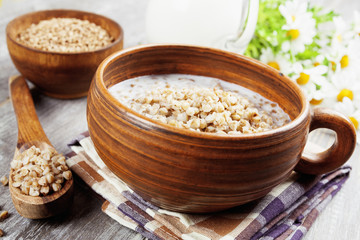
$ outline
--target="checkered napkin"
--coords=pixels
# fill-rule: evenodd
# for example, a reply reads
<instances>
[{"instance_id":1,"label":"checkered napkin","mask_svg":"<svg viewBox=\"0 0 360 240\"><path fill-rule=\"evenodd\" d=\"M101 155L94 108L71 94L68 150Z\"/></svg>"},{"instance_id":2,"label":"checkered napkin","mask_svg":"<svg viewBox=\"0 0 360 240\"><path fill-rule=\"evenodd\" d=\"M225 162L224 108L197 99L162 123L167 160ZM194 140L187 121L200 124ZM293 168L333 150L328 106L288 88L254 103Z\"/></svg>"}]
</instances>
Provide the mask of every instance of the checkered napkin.
<instances>
[{"instance_id":1,"label":"checkered napkin","mask_svg":"<svg viewBox=\"0 0 360 240\"><path fill-rule=\"evenodd\" d=\"M122 225L141 233L145 237L152 239L195 239L199 240L212 239L230 240L235 239L301 239L309 229L319 214L331 200L348 178L351 168L345 166L331 173L321 176L302 175L294 172L287 180L276 187L268 194L259 200L221 212L209 214L186 214L167 211L159 208L145 201L109 170L97 154L89 135L85 133L69 144L73 152L69 156L67 163L73 171L81 178L98 194L106 200L102 207L104 212Z\"/></svg>"}]
</instances>

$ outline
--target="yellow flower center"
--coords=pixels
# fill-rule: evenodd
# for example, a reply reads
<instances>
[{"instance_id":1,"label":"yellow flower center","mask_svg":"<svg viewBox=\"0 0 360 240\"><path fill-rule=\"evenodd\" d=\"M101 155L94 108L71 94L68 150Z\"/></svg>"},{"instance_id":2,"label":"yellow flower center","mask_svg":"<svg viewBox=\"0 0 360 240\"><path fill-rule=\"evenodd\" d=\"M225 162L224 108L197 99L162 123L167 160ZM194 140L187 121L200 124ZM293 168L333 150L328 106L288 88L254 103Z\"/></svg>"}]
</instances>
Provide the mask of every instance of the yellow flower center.
<instances>
[{"instance_id":1,"label":"yellow flower center","mask_svg":"<svg viewBox=\"0 0 360 240\"><path fill-rule=\"evenodd\" d=\"M293 14L291 17L293 22L297 19L296 18Z\"/></svg>"},{"instance_id":2,"label":"yellow flower center","mask_svg":"<svg viewBox=\"0 0 360 240\"><path fill-rule=\"evenodd\" d=\"M290 40L294 40L298 38L300 34L299 30L295 29L290 29L292 30L287 31L286 35L292 39Z\"/></svg>"},{"instance_id":3,"label":"yellow flower center","mask_svg":"<svg viewBox=\"0 0 360 240\"><path fill-rule=\"evenodd\" d=\"M342 35L340 34L339 33L336 37L339 42L342 42Z\"/></svg>"},{"instance_id":4,"label":"yellow flower center","mask_svg":"<svg viewBox=\"0 0 360 240\"><path fill-rule=\"evenodd\" d=\"M320 63L318 62L316 62L313 64L315 67L320 65Z\"/></svg>"},{"instance_id":5,"label":"yellow flower center","mask_svg":"<svg viewBox=\"0 0 360 240\"><path fill-rule=\"evenodd\" d=\"M323 101L323 99L318 100L316 99L312 99L310 102L310 104L314 105L318 105L322 103Z\"/></svg>"},{"instance_id":6,"label":"yellow flower center","mask_svg":"<svg viewBox=\"0 0 360 240\"><path fill-rule=\"evenodd\" d=\"M347 89L342 89L338 95L337 96L337 100L340 102L342 102L344 97L348 97L349 99L353 100L353 92L351 90Z\"/></svg>"},{"instance_id":7,"label":"yellow flower center","mask_svg":"<svg viewBox=\"0 0 360 240\"><path fill-rule=\"evenodd\" d=\"M340 62L341 66L341 68L344 68L348 66L349 64L349 59L348 55L345 55L341 58Z\"/></svg>"},{"instance_id":8,"label":"yellow flower center","mask_svg":"<svg viewBox=\"0 0 360 240\"><path fill-rule=\"evenodd\" d=\"M295 81L300 85L304 85L308 83L310 79L310 75L309 75L305 73L301 72L300 75L300 77Z\"/></svg>"},{"instance_id":9,"label":"yellow flower center","mask_svg":"<svg viewBox=\"0 0 360 240\"><path fill-rule=\"evenodd\" d=\"M349 117L350 120L353 124L356 129L357 130L359 126L359 123L356 118L352 117Z\"/></svg>"},{"instance_id":10,"label":"yellow flower center","mask_svg":"<svg viewBox=\"0 0 360 240\"><path fill-rule=\"evenodd\" d=\"M336 63L333 61L329 62L331 63L331 68L334 72L336 69Z\"/></svg>"},{"instance_id":11,"label":"yellow flower center","mask_svg":"<svg viewBox=\"0 0 360 240\"><path fill-rule=\"evenodd\" d=\"M268 65L278 70L280 70L280 67L278 63L274 61L271 61L267 63Z\"/></svg>"}]
</instances>

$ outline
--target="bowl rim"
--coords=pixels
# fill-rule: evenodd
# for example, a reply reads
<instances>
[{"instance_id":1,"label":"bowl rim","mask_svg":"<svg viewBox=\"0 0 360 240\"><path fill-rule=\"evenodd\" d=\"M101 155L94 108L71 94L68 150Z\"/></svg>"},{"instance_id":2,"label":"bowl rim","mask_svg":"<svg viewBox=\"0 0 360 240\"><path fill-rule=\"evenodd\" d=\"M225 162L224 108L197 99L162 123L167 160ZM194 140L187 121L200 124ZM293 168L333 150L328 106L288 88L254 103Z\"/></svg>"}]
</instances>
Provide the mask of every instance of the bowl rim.
<instances>
[{"instance_id":1,"label":"bowl rim","mask_svg":"<svg viewBox=\"0 0 360 240\"><path fill-rule=\"evenodd\" d=\"M60 55L64 56L69 55L76 55L93 54L105 51L118 44L123 41L124 37L124 33L123 29L120 24L113 20L105 16L96 13L79 10L73 9L65 9L61 8L63 9L58 9L44 10L29 12L22 15L16 17L9 22L6 27L6 37L10 40L17 45L30 51L45 54ZM64 52L46 51L28 46L23 44L19 42L10 35L10 29L15 22L21 19L27 18L40 13L44 13L49 11L49 13L56 12L65 12L63 13L69 12L80 13L86 15L91 15L102 18L111 23L118 28L120 33L118 37L114 41L107 45L99 49L90 51L72 52ZM98 26L100 25L95 24ZM67 17L62 17L65 18Z\"/></svg>"},{"instance_id":2,"label":"bowl rim","mask_svg":"<svg viewBox=\"0 0 360 240\"><path fill-rule=\"evenodd\" d=\"M194 45L180 44L144 44L118 51L110 55L105 59L101 63L98 67L93 80L96 86L99 87L99 90L110 104L114 104L117 109L123 109L131 116L143 120L146 125L153 129L155 128L166 134L169 133L173 135L180 135L211 140L223 140L225 139L231 141L256 139L261 138L265 138L276 135L282 135L295 129L310 116L310 105L301 89L291 80L281 72L255 59L231 52L214 48ZM179 48L183 47L191 49L191 48L218 54L225 54L233 57L237 57L250 62L258 67L265 69L276 75L280 75L281 78L286 79L289 85L296 89L299 96L301 98L302 106L300 113L292 120L288 123L280 127L263 132L242 134L240 135L218 134L194 131L175 127L149 118L139 113L124 105L111 94L105 85L103 77L108 65L115 61L122 56L153 47L158 48L166 47Z\"/></svg>"}]
</instances>

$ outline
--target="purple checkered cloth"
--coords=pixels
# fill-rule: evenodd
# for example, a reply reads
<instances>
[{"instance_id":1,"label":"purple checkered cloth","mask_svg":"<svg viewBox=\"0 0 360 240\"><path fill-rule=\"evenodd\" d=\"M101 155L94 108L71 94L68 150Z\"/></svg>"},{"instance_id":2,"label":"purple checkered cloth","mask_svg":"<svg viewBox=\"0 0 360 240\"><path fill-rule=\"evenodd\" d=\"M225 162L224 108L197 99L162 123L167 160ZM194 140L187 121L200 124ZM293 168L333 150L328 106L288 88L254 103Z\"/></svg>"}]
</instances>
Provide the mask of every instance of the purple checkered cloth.
<instances>
[{"instance_id":1,"label":"purple checkered cloth","mask_svg":"<svg viewBox=\"0 0 360 240\"><path fill-rule=\"evenodd\" d=\"M333 198L348 178L351 168L347 166L343 166L335 171L322 176L302 175L294 172L287 180L276 187L264 197L256 201L221 212L209 214L185 214L163 210L145 201L109 170L98 155L88 134L84 134L68 145L74 150L67 162L71 169L79 176L97 193L107 200L102 207L103 211L122 225L134 230L150 239L221 239L225 240L240 239L288 239L297 240L302 238L307 232L319 214Z\"/></svg>"}]
</instances>

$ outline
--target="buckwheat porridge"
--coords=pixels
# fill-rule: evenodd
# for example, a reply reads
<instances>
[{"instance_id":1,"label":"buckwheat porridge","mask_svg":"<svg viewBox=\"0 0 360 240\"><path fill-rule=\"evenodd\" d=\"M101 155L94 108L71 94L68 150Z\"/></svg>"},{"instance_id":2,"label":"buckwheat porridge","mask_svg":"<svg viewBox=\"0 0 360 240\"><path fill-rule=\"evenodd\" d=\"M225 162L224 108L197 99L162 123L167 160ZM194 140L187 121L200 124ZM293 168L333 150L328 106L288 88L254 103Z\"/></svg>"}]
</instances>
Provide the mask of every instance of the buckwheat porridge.
<instances>
[{"instance_id":1,"label":"buckwheat porridge","mask_svg":"<svg viewBox=\"0 0 360 240\"><path fill-rule=\"evenodd\" d=\"M270 101L258 94L236 84L230 83L219 79L201 76L178 74L167 74L165 75L157 75L143 76L123 81L109 88L110 93L119 101L126 106L149 118L177 127L196 131L223 134L237 135L247 133L251 133L262 132L279 127L291 121L289 117L276 103Z\"/></svg>"}]
</instances>

